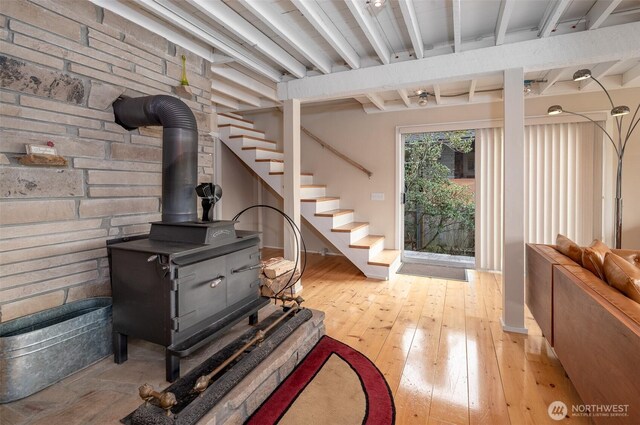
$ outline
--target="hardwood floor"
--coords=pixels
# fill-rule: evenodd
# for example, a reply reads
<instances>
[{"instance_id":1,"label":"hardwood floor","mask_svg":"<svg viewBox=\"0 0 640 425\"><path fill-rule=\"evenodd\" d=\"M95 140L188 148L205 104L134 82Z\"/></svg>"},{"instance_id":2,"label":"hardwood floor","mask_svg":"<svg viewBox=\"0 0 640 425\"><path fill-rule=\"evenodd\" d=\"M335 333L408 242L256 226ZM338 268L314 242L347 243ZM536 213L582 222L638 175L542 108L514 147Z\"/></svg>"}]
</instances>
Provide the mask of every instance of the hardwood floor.
<instances>
[{"instance_id":1,"label":"hardwood floor","mask_svg":"<svg viewBox=\"0 0 640 425\"><path fill-rule=\"evenodd\" d=\"M569 406L582 403L575 389L529 313L526 318L529 335L502 332L500 321L502 307L500 274L470 271L470 282L448 281L422 277L399 275L391 281L368 280L343 257L310 255L303 282L305 306L324 311L327 334L356 348L373 360L385 376L394 395L397 412L397 424L503 424L524 425L557 424L547 414L549 403L559 399ZM590 418L570 417L561 423L591 423ZM275 250L263 250L263 258L279 255Z\"/></svg>"}]
</instances>

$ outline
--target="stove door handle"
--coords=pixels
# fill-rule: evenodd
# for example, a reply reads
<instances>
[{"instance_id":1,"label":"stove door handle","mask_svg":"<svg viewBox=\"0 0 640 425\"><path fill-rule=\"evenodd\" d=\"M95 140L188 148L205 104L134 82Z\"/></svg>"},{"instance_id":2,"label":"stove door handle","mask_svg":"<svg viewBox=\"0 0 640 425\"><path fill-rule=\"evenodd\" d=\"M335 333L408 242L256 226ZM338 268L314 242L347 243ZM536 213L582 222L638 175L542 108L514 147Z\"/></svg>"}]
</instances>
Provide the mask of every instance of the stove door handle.
<instances>
[{"instance_id":1,"label":"stove door handle","mask_svg":"<svg viewBox=\"0 0 640 425\"><path fill-rule=\"evenodd\" d=\"M224 277L225 276L219 276L210 282L209 285L211 288L215 288L216 287L223 281Z\"/></svg>"},{"instance_id":2,"label":"stove door handle","mask_svg":"<svg viewBox=\"0 0 640 425\"><path fill-rule=\"evenodd\" d=\"M258 264L246 266L231 270L232 275L233 274L248 271L262 268L262 264L260 263L258 263Z\"/></svg>"}]
</instances>

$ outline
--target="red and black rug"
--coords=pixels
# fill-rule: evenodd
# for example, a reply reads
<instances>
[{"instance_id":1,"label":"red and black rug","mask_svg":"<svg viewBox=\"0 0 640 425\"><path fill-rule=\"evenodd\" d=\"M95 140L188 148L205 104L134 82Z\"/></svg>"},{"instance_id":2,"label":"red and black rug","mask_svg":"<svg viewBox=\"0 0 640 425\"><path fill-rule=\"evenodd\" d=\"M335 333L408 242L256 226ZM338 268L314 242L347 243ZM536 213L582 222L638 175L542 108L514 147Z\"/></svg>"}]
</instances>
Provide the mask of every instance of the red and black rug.
<instances>
[{"instance_id":1,"label":"red and black rug","mask_svg":"<svg viewBox=\"0 0 640 425\"><path fill-rule=\"evenodd\" d=\"M368 358L354 349L325 335L305 358L253 414L244 424L251 425L269 425L273 424L288 425L308 424L373 425L391 425L395 423L395 408L393 398L388 385L382 374Z\"/></svg>"}]
</instances>

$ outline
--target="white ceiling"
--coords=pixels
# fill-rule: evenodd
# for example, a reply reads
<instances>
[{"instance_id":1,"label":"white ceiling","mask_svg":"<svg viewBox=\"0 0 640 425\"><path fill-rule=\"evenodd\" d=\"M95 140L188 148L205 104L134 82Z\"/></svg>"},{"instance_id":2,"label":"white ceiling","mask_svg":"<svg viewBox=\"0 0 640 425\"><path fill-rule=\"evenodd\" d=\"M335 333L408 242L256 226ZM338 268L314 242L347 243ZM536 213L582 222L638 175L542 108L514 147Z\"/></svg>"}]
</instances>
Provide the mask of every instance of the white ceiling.
<instances>
[{"instance_id":1,"label":"white ceiling","mask_svg":"<svg viewBox=\"0 0 640 425\"><path fill-rule=\"evenodd\" d=\"M444 55L455 55L461 52L590 30L640 21L640 0L387 0L380 9L363 0L91 0L172 40L171 35L179 34L178 44L217 63L212 84L214 99L221 109L250 110L273 106L278 103L273 91L277 83L324 74L335 74L357 68L383 67L390 63L413 61ZM492 101L501 99L502 74L481 75L472 80L450 82L398 90L387 90L355 96L367 112L380 112L418 107L415 89L426 89L433 105ZM569 83L576 68L552 69L525 74L525 80L532 80L530 96L548 95L580 90L595 90L598 86L591 82ZM640 47L635 58L603 63L585 63L581 67L588 68L611 88L640 85ZM246 77L255 80L256 84L247 84ZM231 73L221 71L231 67Z\"/></svg>"}]
</instances>

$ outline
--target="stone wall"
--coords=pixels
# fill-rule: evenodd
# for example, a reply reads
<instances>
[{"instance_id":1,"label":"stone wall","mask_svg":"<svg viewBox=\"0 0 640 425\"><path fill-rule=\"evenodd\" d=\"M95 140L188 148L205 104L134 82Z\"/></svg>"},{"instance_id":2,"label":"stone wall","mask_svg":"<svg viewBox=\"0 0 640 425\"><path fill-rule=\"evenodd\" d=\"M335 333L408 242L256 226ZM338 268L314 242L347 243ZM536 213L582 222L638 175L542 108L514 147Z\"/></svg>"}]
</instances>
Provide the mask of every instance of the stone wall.
<instances>
[{"instance_id":1,"label":"stone wall","mask_svg":"<svg viewBox=\"0 0 640 425\"><path fill-rule=\"evenodd\" d=\"M110 294L110 288L105 243L107 239L149 232L149 221L160 220L161 168L161 127L143 128L129 132L115 124L111 104L118 95L136 96L156 94L172 94L181 77L181 55L186 55L188 78L195 96L190 100L183 99L192 109L198 122L200 134L199 181L211 181L213 144L209 132L211 115L209 65L204 60L150 32L84 0L2 0L0 4L0 282L0 322L79 299ZM23 166L16 161L25 153L25 144L44 144L51 140L69 165L59 168Z\"/></svg>"}]
</instances>

